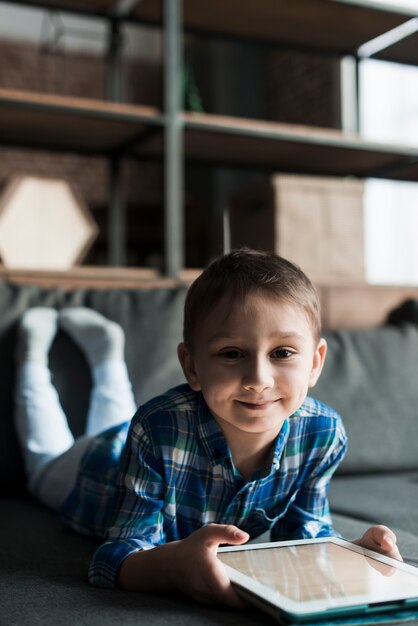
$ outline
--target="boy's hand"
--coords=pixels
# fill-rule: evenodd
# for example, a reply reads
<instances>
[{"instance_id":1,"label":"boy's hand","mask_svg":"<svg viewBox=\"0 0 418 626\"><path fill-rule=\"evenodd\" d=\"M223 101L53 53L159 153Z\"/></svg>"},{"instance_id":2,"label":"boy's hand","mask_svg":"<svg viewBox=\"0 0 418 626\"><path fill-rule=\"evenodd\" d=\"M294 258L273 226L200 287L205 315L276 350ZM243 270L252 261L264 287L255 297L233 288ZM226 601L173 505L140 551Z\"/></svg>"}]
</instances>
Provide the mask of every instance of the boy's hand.
<instances>
[{"instance_id":1,"label":"boy's hand","mask_svg":"<svg viewBox=\"0 0 418 626\"><path fill-rule=\"evenodd\" d=\"M377 525L369 528L360 539L353 541L356 544L383 554L401 561L403 560L396 544L396 535L388 527L381 525Z\"/></svg>"},{"instance_id":2,"label":"boy's hand","mask_svg":"<svg viewBox=\"0 0 418 626\"><path fill-rule=\"evenodd\" d=\"M192 533L188 538L176 543L176 559L171 565L174 577L173 583L178 589L200 602L211 603L222 603L238 608L245 606L245 602L237 595L220 561L217 557L217 549L220 544L240 545L249 540L249 534L232 525L210 524Z\"/></svg>"}]
</instances>

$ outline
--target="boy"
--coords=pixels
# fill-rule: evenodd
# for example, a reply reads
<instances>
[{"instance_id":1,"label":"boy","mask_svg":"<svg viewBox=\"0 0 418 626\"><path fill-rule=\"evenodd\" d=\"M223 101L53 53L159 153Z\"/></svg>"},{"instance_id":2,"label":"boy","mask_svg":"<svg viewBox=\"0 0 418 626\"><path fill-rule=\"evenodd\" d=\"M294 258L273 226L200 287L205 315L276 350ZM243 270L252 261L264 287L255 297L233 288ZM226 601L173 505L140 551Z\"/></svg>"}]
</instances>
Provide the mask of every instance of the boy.
<instances>
[{"instance_id":1,"label":"boy","mask_svg":"<svg viewBox=\"0 0 418 626\"><path fill-rule=\"evenodd\" d=\"M94 440L81 462L77 483L62 508L68 523L78 531L106 535L107 539L94 554L88 576L94 585L144 591L178 589L202 602L222 602L235 606L242 606L215 554L219 544L241 544L269 530L273 540L333 535L326 492L331 477L346 452L346 436L339 416L331 409L306 396L309 388L314 386L323 368L327 343L321 338L319 304L315 289L299 268L275 255L243 249L231 252L212 263L190 288L185 304L184 341L179 345L178 354L187 382L142 406L132 420L121 462L108 452L110 444L125 426L117 426ZM371 527L357 543L400 559L394 534L384 526ZM116 490L114 484L117 469L119 473Z\"/></svg>"}]
</instances>

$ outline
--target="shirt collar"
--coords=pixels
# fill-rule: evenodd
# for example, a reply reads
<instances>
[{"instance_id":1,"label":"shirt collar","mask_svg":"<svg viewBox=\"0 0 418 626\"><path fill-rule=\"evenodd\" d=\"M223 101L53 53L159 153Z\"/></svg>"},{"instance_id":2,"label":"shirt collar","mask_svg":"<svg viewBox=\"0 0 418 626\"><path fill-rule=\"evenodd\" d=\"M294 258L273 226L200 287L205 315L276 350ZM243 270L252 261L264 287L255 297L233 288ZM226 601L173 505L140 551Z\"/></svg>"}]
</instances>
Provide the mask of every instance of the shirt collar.
<instances>
[{"instance_id":1,"label":"shirt collar","mask_svg":"<svg viewBox=\"0 0 418 626\"><path fill-rule=\"evenodd\" d=\"M221 464L228 458L230 458L230 451L227 442L221 429L206 403L202 393L198 391L197 407L198 433L207 455L213 466Z\"/></svg>"},{"instance_id":2,"label":"shirt collar","mask_svg":"<svg viewBox=\"0 0 418 626\"><path fill-rule=\"evenodd\" d=\"M202 392L198 392L197 405L198 433L204 447L207 455L213 466L221 464L227 459L232 460L228 444L221 429L206 403L203 396ZM275 444L271 470L275 470L279 469L289 435L289 420L286 419L277 437Z\"/></svg>"},{"instance_id":3,"label":"shirt collar","mask_svg":"<svg viewBox=\"0 0 418 626\"><path fill-rule=\"evenodd\" d=\"M276 470L279 469L285 448L288 440L290 428L289 419L286 419L284 422L276 440L272 464L272 468Z\"/></svg>"}]
</instances>

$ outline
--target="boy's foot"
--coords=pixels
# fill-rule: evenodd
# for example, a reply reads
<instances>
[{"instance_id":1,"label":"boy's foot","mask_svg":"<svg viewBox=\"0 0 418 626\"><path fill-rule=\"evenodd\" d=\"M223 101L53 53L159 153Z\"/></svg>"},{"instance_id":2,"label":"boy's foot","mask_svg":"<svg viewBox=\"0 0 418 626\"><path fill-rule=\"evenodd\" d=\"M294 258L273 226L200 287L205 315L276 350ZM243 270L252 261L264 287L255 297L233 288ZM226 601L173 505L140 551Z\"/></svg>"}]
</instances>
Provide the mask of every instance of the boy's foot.
<instances>
[{"instance_id":1,"label":"boy's foot","mask_svg":"<svg viewBox=\"0 0 418 626\"><path fill-rule=\"evenodd\" d=\"M110 320L93 310L85 307L71 307L60 310L59 323L60 327L68 333L84 353L91 367L95 366L103 362L113 360L120 361L124 361L124 345L125 339L123 330L117 323Z\"/></svg>"},{"instance_id":2,"label":"boy's foot","mask_svg":"<svg viewBox=\"0 0 418 626\"><path fill-rule=\"evenodd\" d=\"M58 319L58 311L52 308L42 307L35 307L27 310L23 315L20 322L16 355L17 362L32 361L48 364L48 354L57 331Z\"/></svg>"}]
</instances>

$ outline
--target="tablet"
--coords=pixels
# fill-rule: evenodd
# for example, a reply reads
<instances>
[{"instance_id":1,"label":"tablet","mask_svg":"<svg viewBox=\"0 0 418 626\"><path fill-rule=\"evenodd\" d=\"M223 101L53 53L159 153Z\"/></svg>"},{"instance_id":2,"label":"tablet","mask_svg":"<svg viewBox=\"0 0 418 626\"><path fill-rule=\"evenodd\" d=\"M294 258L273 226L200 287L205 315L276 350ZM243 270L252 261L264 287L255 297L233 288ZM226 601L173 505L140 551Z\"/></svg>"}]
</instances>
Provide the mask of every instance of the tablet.
<instances>
[{"instance_id":1,"label":"tablet","mask_svg":"<svg viewBox=\"0 0 418 626\"><path fill-rule=\"evenodd\" d=\"M403 563L358 546L339 538L328 537L324 538L220 547L217 556L224 565L231 580L239 593L280 620L287 622L299 622L383 612L393 612L418 607L418 568Z\"/></svg>"}]
</instances>

